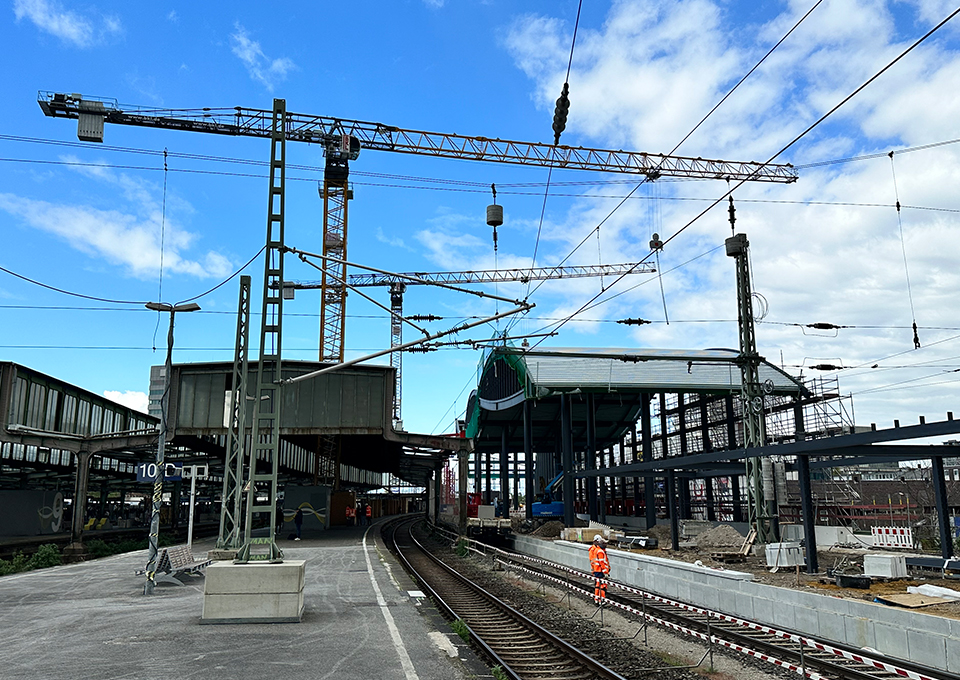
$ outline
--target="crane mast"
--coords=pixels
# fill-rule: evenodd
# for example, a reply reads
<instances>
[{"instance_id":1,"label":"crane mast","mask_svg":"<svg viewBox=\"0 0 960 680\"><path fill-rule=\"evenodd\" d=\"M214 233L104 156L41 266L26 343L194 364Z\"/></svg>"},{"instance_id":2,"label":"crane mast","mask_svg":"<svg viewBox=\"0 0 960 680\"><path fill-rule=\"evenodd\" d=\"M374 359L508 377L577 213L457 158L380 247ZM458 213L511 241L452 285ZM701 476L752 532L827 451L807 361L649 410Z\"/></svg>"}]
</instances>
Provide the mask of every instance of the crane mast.
<instances>
[{"instance_id":1,"label":"crane mast","mask_svg":"<svg viewBox=\"0 0 960 680\"><path fill-rule=\"evenodd\" d=\"M326 158L325 177L319 191L324 204L323 252L335 259L324 260L324 286L321 298L320 361L342 361L344 346L346 287L341 284L347 271L336 260L345 260L347 240L347 205L352 196L348 184L349 162L356 159L361 148L449 158L638 175L653 180L663 177L792 183L798 178L792 165L741 162L525 142L413 130L364 121L286 112L282 128L285 141L313 143L323 147ZM38 94L38 103L47 117L78 119L78 139L102 143L104 123L273 139L274 111L241 107L180 109L137 107L121 108L116 99L43 91Z\"/></svg>"}]
</instances>

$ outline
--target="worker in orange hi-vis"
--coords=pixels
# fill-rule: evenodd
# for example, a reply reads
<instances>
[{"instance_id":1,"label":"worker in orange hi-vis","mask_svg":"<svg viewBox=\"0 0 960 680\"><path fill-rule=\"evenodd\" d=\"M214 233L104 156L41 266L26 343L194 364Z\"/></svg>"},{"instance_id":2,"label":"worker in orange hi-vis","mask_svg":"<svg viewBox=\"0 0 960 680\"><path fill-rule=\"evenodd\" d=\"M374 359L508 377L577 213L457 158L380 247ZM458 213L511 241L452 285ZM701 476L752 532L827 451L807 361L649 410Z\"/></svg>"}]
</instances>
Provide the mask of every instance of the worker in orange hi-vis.
<instances>
[{"instance_id":1,"label":"worker in orange hi-vis","mask_svg":"<svg viewBox=\"0 0 960 680\"><path fill-rule=\"evenodd\" d=\"M609 574L610 566L605 548L607 543L603 536L597 535L594 540L593 544L589 550L589 557L591 565L591 569L596 580L594 599L598 605L602 605L606 595L606 580Z\"/></svg>"},{"instance_id":2,"label":"worker in orange hi-vis","mask_svg":"<svg viewBox=\"0 0 960 680\"><path fill-rule=\"evenodd\" d=\"M355 510L352 504L348 504L345 511L346 517L346 522L347 526L354 526L354 520Z\"/></svg>"}]
</instances>

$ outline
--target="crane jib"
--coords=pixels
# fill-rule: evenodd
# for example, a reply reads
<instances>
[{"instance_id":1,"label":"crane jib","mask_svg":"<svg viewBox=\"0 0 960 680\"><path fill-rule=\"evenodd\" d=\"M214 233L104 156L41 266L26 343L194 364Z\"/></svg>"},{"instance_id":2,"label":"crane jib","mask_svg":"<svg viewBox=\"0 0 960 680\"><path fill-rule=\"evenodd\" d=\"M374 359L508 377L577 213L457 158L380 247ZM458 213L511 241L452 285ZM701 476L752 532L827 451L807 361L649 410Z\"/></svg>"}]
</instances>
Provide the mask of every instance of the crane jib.
<instances>
[{"instance_id":1,"label":"crane jib","mask_svg":"<svg viewBox=\"0 0 960 680\"><path fill-rule=\"evenodd\" d=\"M793 183L799 178L791 164L770 164L685 157L619 150L609 150L525 142L403 129L377 123L287 112L285 128L286 140L319 144L340 154L349 146L349 158L354 159L361 148L412 154L502 163L641 175L653 180L663 177ZM216 109L148 109L122 110L115 100L41 91L37 100L44 113L51 117L79 118L86 135L80 138L90 141L102 141L102 123L108 123L226 135L267 138L271 137L272 111L240 107Z\"/></svg>"}]
</instances>

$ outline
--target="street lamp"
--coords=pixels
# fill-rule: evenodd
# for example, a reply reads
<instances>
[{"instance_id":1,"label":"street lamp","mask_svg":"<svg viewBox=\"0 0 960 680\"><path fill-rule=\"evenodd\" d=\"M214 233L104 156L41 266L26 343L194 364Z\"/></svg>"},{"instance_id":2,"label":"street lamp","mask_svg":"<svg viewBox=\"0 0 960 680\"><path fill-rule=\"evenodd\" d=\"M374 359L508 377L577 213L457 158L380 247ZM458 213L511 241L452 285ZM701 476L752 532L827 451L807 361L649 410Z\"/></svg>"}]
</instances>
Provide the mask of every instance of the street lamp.
<instances>
[{"instance_id":1,"label":"street lamp","mask_svg":"<svg viewBox=\"0 0 960 680\"><path fill-rule=\"evenodd\" d=\"M157 567L159 521L162 497L162 488L164 473L164 459L167 422L169 407L169 391L172 368L172 352L174 341L174 318L176 312L191 312L200 310L200 306L194 302L176 305L160 302L151 302L144 304L147 309L160 312L169 312L170 316L168 333L163 392L161 398L161 412L153 495L150 531L148 539L148 562L146 568L146 580L143 593L147 595L153 594Z\"/></svg>"}]
</instances>

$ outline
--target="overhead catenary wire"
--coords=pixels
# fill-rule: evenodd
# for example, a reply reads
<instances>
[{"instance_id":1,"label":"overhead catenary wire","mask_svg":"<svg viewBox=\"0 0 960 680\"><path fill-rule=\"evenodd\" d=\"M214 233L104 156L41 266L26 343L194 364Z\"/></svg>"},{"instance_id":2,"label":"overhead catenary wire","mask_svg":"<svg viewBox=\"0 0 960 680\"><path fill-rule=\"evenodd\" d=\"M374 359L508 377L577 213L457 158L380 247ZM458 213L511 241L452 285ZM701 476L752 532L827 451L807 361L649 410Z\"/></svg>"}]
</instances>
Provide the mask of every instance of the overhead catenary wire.
<instances>
[{"instance_id":1,"label":"overhead catenary wire","mask_svg":"<svg viewBox=\"0 0 960 680\"><path fill-rule=\"evenodd\" d=\"M489 185L482 182L465 182L395 175L398 179L464 185L472 188L457 188L362 182L352 181L355 186L425 191L442 191L456 193L487 193ZM893 204L870 202L763 199L749 199L739 198L739 202L746 203L809 206L829 206L889 209ZM0 162L29 163L122 170L159 171L157 167L122 165L79 161L7 158L0 158ZM168 172L229 177L261 180L267 178L266 174L239 173L181 168L170 168ZM627 198L633 200L693 202L714 202L715 198L680 196L650 196L629 194ZM550 197L601 200L622 200L624 195L602 194L563 193L552 191ZM543 197L543 193L511 190L502 187L541 187L544 183L501 183L499 192L506 195ZM633 180L585 181L553 183L553 186L566 186L634 184ZM950 213L960 213L960 208L949 208L901 204L901 209ZM316 183L316 178L287 176L287 181ZM657 181L702 181L698 180L682 180L678 178L662 178ZM887 157L887 151L875 157ZM351 175L360 175L360 171L351 171ZM593 235L592 230L583 242ZM572 251L564 261L573 255Z\"/></svg>"},{"instance_id":2,"label":"overhead catenary wire","mask_svg":"<svg viewBox=\"0 0 960 680\"><path fill-rule=\"evenodd\" d=\"M762 164L766 165L771 163L785 152L872 83L940 29L960 12L959 7L913 43L887 64L814 122ZM739 181L722 196L714 201L707 207L669 237L663 244L668 244L705 215L724 199L732 194L734 190L745 184L747 180L743 179ZM572 318L599 297L599 293L568 318ZM622 279L627 274L622 274L618 280ZM533 346L540 345L540 341ZM563 323L556 327L562 327Z\"/></svg>"},{"instance_id":3,"label":"overhead catenary wire","mask_svg":"<svg viewBox=\"0 0 960 680\"><path fill-rule=\"evenodd\" d=\"M921 345L919 337L914 304L904 237L903 232L903 226L899 195L896 178L896 174L894 158L894 152L890 151L889 153L895 198L895 202L901 248L903 259L908 298L911 312L913 335L913 340L915 349L920 349Z\"/></svg>"},{"instance_id":4,"label":"overhead catenary wire","mask_svg":"<svg viewBox=\"0 0 960 680\"><path fill-rule=\"evenodd\" d=\"M0 265L0 271L37 286L59 293L73 297L112 304L135 305L139 307L144 305L149 301L141 301L121 300L88 295L71 291L47 284L23 275L4 267ZM264 250L264 246L240 268L215 286L200 294L181 301L177 304L197 300L213 292L234 278L253 262Z\"/></svg>"},{"instance_id":5,"label":"overhead catenary wire","mask_svg":"<svg viewBox=\"0 0 960 680\"><path fill-rule=\"evenodd\" d=\"M726 100L796 29L823 1L819 0L796 23L740 80L694 127L691 131L680 140L666 156L672 155L709 117L713 115ZM652 175L647 175L621 200L595 228L598 232L603 224L624 205L627 199L635 193L639 187L651 180ZM573 255L592 233L592 230L583 241L564 258L564 262ZM528 298L539 289L543 282L541 281L527 297ZM664 307L666 316L666 304L664 296ZM624 277L620 276L615 283ZM601 289L599 295L605 291ZM543 340L537 342L538 346ZM745 183L744 179L740 184ZM711 204L711 208L716 204Z\"/></svg>"}]
</instances>

